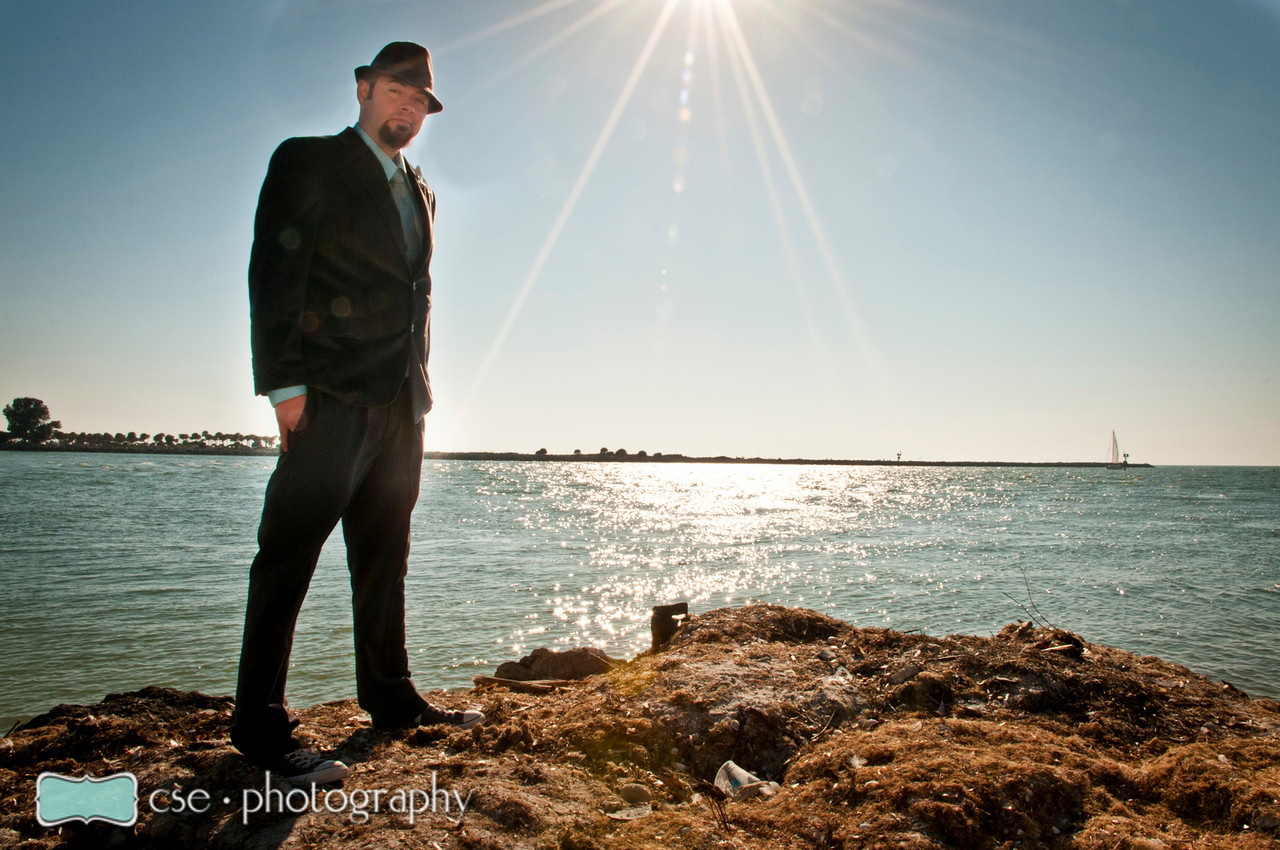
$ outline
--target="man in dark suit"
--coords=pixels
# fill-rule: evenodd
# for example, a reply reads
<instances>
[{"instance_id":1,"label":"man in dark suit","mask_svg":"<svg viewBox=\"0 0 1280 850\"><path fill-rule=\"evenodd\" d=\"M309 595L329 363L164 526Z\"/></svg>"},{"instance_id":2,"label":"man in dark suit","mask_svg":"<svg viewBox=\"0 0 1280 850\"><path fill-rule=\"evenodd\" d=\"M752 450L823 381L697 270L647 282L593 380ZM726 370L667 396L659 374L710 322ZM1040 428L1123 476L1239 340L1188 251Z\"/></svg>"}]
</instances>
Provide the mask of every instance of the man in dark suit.
<instances>
[{"instance_id":1,"label":"man in dark suit","mask_svg":"<svg viewBox=\"0 0 1280 850\"><path fill-rule=\"evenodd\" d=\"M420 45L397 41L384 47L371 64L356 69L359 123L335 136L288 139L274 153L259 197L249 271L254 389L273 403L280 431L282 454L268 484L250 581L231 741L251 762L296 782L330 782L347 776L346 765L304 749L292 734L299 721L289 710L284 691L295 624L322 546L337 523L342 522L352 586L358 700L377 729L443 723L467 729L484 719L478 711L442 711L426 703L411 682L405 643L405 590L411 514L418 495L423 451L423 418L433 403L427 372L435 196L400 153L418 133L426 116L443 108L434 94L431 55Z\"/></svg>"}]
</instances>

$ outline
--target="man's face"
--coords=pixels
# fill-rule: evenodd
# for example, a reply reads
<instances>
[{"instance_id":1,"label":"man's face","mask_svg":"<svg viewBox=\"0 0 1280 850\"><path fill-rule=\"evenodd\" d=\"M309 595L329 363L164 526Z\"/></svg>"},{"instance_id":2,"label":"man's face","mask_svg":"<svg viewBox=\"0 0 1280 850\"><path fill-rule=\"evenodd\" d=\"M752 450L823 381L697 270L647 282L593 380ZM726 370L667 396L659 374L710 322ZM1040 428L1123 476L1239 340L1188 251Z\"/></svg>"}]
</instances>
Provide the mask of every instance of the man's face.
<instances>
[{"instance_id":1,"label":"man's face","mask_svg":"<svg viewBox=\"0 0 1280 850\"><path fill-rule=\"evenodd\" d=\"M383 148L398 151L406 147L419 131L430 105L430 100L423 91L389 76L381 76L372 80L363 80L358 83L358 97L360 104L360 124Z\"/></svg>"}]
</instances>

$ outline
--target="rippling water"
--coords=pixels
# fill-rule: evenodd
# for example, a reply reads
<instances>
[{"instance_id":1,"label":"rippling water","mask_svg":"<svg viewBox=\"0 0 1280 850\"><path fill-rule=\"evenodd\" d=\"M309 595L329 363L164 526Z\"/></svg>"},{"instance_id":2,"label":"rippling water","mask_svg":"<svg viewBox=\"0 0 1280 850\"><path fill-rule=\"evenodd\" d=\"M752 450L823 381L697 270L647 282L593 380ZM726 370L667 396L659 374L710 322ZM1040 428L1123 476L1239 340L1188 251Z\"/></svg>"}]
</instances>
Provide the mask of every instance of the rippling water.
<instances>
[{"instance_id":1,"label":"rippling water","mask_svg":"<svg viewBox=\"0 0 1280 850\"><path fill-rule=\"evenodd\" d=\"M686 599L695 611L760 600L815 608L859 625L988 635L1029 610L1092 641L1169 658L1261 696L1280 697L1280 468L1067 469L866 467L442 461L427 464L415 519L409 581L409 647L420 687L456 686L538 646L597 645L620 657L647 647L649 606ZM247 572L271 458L13 453L0 453L0 569L8 604L0 610L0 721L7 725L62 702L96 701L106 693L157 684L222 693L233 692ZM299 624L290 682L290 699L300 705L354 695L349 594L340 535L327 545Z\"/></svg>"}]
</instances>

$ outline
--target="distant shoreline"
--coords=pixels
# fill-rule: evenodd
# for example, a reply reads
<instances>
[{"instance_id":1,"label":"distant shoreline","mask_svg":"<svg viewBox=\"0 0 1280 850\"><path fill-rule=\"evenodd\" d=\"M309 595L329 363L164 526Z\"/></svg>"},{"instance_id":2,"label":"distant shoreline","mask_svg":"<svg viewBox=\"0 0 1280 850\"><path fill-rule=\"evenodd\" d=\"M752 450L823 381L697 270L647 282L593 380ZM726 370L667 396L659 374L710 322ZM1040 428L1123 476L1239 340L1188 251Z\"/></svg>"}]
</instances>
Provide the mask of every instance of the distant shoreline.
<instances>
[{"instance_id":1,"label":"distant shoreline","mask_svg":"<svg viewBox=\"0 0 1280 850\"><path fill-rule=\"evenodd\" d=\"M712 456L687 456L679 454L636 455L590 454L573 455L529 454L502 452L425 452L424 457L430 460L593 462L676 463L791 465L953 467L1036 467L1059 468L1109 468L1106 462L1084 462L1062 461L1053 462L928 460L780 458ZM1128 468L1154 468L1149 463L1129 463Z\"/></svg>"},{"instance_id":2,"label":"distant shoreline","mask_svg":"<svg viewBox=\"0 0 1280 850\"><path fill-rule=\"evenodd\" d=\"M428 451L423 454L426 460L617 463L667 463L847 466L956 467L991 468L995 467L1108 469L1107 462L1059 461L1050 462L1006 461L782 458L712 456L688 456L681 454L616 453L568 454L501 452L454 452ZM277 456L278 449L271 447L258 449L241 446L210 446L190 445L170 447L133 445L114 448L67 446L37 446L6 444L0 446L0 450L60 453L147 454L170 455L255 456ZM1146 469L1155 468L1150 464L1130 462L1127 468Z\"/></svg>"}]
</instances>

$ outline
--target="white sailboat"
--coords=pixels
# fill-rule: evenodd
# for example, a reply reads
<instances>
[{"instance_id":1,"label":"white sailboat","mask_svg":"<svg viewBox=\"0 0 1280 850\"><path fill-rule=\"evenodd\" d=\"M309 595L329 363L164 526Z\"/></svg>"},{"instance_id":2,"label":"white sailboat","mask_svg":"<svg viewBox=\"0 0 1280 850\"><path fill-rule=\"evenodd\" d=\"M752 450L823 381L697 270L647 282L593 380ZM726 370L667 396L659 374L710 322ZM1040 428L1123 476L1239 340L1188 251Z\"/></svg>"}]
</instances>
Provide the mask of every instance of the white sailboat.
<instances>
[{"instance_id":1,"label":"white sailboat","mask_svg":"<svg viewBox=\"0 0 1280 850\"><path fill-rule=\"evenodd\" d=\"M1111 444L1110 453L1107 463L1107 469L1127 469L1129 453L1123 453L1123 460L1119 450L1116 435L1113 429Z\"/></svg>"}]
</instances>

